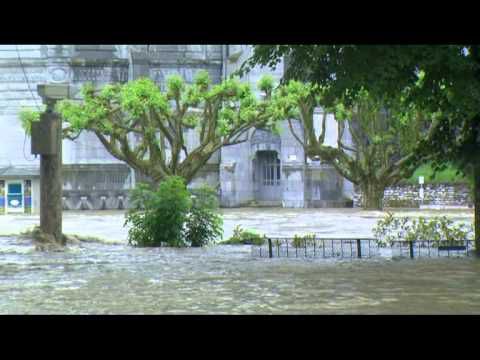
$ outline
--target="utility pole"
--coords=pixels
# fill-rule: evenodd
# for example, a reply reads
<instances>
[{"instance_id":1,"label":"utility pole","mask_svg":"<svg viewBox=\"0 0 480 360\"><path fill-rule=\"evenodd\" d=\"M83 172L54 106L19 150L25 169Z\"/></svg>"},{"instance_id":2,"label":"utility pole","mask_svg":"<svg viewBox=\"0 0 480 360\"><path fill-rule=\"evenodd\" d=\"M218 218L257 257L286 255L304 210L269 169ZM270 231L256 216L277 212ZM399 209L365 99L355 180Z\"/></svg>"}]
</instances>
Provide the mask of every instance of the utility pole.
<instances>
[{"instance_id":1,"label":"utility pole","mask_svg":"<svg viewBox=\"0 0 480 360\"><path fill-rule=\"evenodd\" d=\"M40 229L45 237L57 244L65 245L65 239L62 234L62 169L62 121L60 116L54 110L57 101L69 97L69 88L68 84L41 84L37 86L37 90L47 108L45 112L41 114L40 121L32 123L32 154L40 155L40 190L41 194L40 213Z\"/></svg>"}]
</instances>

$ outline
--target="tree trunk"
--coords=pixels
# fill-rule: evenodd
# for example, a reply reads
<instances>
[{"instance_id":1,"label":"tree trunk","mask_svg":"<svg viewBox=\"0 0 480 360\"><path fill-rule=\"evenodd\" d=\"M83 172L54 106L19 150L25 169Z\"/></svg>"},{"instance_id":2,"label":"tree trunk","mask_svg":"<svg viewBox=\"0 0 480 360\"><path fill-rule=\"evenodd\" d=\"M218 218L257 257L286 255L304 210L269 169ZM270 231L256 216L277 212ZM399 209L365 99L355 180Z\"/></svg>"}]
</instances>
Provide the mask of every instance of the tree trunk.
<instances>
[{"instance_id":1,"label":"tree trunk","mask_svg":"<svg viewBox=\"0 0 480 360\"><path fill-rule=\"evenodd\" d=\"M474 212L474 221L475 243L475 252L477 256L480 256L480 164L474 167Z\"/></svg>"},{"instance_id":2,"label":"tree trunk","mask_svg":"<svg viewBox=\"0 0 480 360\"><path fill-rule=\"evenodd\" d=\"M383 210L383 200L385 187L380 184L374 182L370 182L361 187L362 191L362 195L363 209L368 210Z\"/></svg>"}]
</instances>

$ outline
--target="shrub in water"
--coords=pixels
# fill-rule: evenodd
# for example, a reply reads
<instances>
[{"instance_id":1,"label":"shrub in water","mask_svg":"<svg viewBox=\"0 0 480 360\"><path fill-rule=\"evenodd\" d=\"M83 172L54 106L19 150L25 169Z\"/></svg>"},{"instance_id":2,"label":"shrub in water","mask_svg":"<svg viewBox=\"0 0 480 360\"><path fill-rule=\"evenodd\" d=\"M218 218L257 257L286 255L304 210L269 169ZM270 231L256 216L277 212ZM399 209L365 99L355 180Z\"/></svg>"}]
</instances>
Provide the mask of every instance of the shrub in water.
<instances>
[{"instance_id":1,"label":"shrub in water","mask_svg":"<svg viewBox=\"0 0 480 360\"><path fill-rule=\"evenodd\" d=\"M248 230L242 229L238 224L234 229L233 236L222 244L239 245L263 245L265 242L265 235L260 235L252 230Z\"/></svg>"},{"instance_id":2,"label":"shrub in water","mask_svg":"<svg viewBox=\"0 0 480 360\"><path fill-rule=\"evenodd\" d=\"M206 245L222 236L223 232L223 220L218 210L219 208L218 200L214 189L213 189L205 185L192 191L192 206L187 218L185 233L184 232L185 241L194 247L198 247Z\"/></svg>"},{"instance_id":3,"label":"shrub in water","mask_svg":"<svg viewBox=\"0 0 480 360\"><path fill-rule=\"evenodd\" d=\"M125 225L130 224L131 226L128 233L128 243L135 246L158 246L165 245L178 247L187 245L183 236L183 228L186 221L191 205L190 195L186 187L184 180L179 177L173 176L167 178L159 184L158 189L154 190L149 185L143 184L139 184L131 193L132 208L128 212L126 218Z\"/></svg>"},{"instance_id":4,"label":"shrub in water","mask_svg":"<svg viewBox=\"0 0 480 360\"><path fill-rule=\"evenodd\" d=\"M435 217L428 219L424 217L419 217L418 219L414 219L407 217L395 217L392 213L388 213L385 217L379 220L373 230L377 243L381 246L391 245L393 241L432 241L439 242L443 241L452 242L459 242L471 238L473 234L473 226L462 223L454 224L453 220L449 219L445 216L441 217Z\"/></svg>"},{"instance_id":5,"label":"shrub in water","mask_svg":"<svg viewBox=\"0 0 480 360\"><path fill-rule=\"evenodd\" d=\"M291 244L294 248L301 248L307 246L313 246L315 241L315 234L309 234L302 236L298 235L294 235L294 237Z\"/></svg>"}]
</instances>

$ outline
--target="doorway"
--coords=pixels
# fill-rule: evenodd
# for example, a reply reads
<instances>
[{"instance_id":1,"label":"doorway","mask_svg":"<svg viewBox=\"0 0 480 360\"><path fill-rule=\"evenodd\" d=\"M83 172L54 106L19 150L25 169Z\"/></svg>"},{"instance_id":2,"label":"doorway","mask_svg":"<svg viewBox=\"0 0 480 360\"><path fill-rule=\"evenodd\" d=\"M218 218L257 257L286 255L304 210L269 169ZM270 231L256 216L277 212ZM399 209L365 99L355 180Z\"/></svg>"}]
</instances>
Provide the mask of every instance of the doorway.
<instances>
[{"instance_id":1,"label":"doorway","mask_svg":"<svg viewBox=\"0 0 480 360\"><path fill-rule=\"evenodd\" d=\"M276 151L257 151L254 161L253 179L255 186L255 197L258 202L266 202L266 205L277 205L281 203L282 196L281 185L281 163Z\"/></svg>"}]
</instances>

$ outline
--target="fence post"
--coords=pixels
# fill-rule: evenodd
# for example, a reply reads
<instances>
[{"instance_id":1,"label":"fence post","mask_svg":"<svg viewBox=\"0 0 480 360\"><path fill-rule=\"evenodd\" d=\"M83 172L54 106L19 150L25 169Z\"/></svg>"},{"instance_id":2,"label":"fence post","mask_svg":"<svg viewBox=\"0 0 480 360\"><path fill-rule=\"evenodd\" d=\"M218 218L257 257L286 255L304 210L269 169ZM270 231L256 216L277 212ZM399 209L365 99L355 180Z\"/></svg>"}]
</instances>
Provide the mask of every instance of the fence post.
<instances>
[{"instance_id":1,"label":"fence post","mask_svg":"<svg viewBox=\"0 0 480 360\"><path fill-rule=\"evenodd\" d=\"M412 259L414 258L414 254L413 241L409 241L409 245L410 257Z\"/></svg>"},{"instance_id":2,"label":"fence post","mask_svg":"<svg viewBox=\"0 0 480 360\"><path fill-rule=\"evenodd\" d=\"M273 256L272 246L272 242L270 238L268 238L268 242L269 254L269 258L272 258Z\"/></svg>"},{"instance_id":3,"label":"fence post","mask_svg":"<svg viewBox=\"0 0 480 360\"><path fill-rule=\"evenodd\" d=\"M356 240L357 244L357 257L360 258L362 257L361 250L361 240L359 239Z\"/></svg>"}]
</instances>

